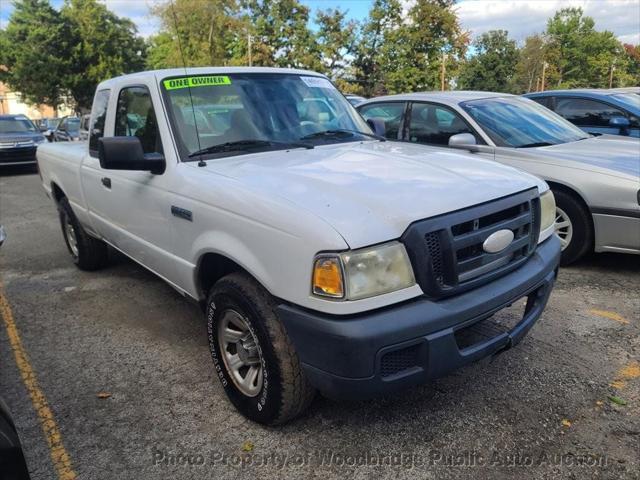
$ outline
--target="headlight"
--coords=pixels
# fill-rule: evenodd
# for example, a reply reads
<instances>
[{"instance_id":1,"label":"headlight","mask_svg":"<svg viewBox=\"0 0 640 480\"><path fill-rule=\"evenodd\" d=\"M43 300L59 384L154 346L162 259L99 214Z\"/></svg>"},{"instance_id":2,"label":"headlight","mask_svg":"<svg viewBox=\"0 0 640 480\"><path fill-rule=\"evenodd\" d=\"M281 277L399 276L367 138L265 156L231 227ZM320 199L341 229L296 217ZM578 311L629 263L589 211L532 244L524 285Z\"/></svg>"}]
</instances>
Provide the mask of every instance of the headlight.
<instances>
[{"instance_id":1,"label":"headlight","mask_svg":"<svg viewBox=\"0 0 640 480\"><path fill-rule=\"evenodd\" d=\"M322 255L317 257L314 265L313 286L314 294L328 297L355 300L383 294L409 287L415 284L415 280L412 267L404 246L396 241L363 249L332 255Z\"/></svg>"},{"instance_id":2,"label":"headlight","mask_svg":"<svg viewBox=\"0 0 640 480\"><path fill-rule=\"evenodd\" d=\"M40 144L46 141L46 139L43 135L43 137L38 138L34 140L35 145L36 144Z\"/></svg>"},{"instance_id":3,"label":"headlight","mask_svg":"<svg viewBox=\"0 0 640 480\"><path fill-rule=\"evenodd\" d=\"M540 227L540 232L543 232L553 226L555 222L556 214L556 208L555 199L553 194L551 190L546 190L540 197L541 216Z\"/></svg>"}]
</instances>

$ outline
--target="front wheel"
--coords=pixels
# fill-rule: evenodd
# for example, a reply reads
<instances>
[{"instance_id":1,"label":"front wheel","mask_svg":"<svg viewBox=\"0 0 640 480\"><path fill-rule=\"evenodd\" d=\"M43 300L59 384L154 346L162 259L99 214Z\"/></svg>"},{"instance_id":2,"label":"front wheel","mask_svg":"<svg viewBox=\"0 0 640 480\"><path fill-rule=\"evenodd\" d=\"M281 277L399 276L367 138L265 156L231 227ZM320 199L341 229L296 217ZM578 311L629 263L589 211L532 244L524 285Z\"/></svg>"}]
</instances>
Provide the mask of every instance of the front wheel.
<instances>
[{"instance_id":1,"label":"front wheel","mask_svg":"<svg viewBox=\"0 0 640 480\"><path fill-rule=\"evenodd\" d=\"M282 424L300 414L309 406L316 392L307 381L294 348L282 324L276 315L274 299L255 280L243 273L233 273L219 280L211 290L207 304L208 338L215 371L229 399L242 414L253 421L269 425Z\"/></svg>"},{"instance_id":2,"label":"front wheel","mask_svg":"<svg viewBox=\"0 0 640 480\"><path fill-rule=\"evenodd\" d=\"M573 196L563 191L556 190L553 192L556 202L556 209L555 232L560 239L562 252L561 255L561 265L567 265L573 263L586 254L593 242L593 233L589 213L579 201Z\"/></svg>"}]
</instances>

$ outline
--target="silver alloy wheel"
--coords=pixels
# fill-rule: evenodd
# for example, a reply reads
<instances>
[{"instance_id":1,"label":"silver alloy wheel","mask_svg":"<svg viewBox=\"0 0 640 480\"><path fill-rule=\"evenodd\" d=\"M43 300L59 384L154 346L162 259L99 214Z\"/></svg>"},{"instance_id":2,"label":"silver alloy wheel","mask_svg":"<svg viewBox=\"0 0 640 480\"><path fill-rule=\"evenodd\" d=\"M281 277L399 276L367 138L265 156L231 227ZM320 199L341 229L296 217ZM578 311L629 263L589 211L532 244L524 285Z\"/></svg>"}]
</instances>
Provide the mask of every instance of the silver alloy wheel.
<instances>
[{"instance_id":1,"label":"silver alloy wheel","mask_svg":"<svg viewBox=\"0 0 640 480\"><path fill-rule=\"evenodd\" d=\"M76 259L79 255L78 245L75 230L68 216L67 215L65 223L65 233L68 244L72 254Z\"/></svg>"},{"instance_id":2,"label":"silver alloy wheel","mask_svg":"<svg viewBox=\"0 0 640 480\"><path fill-rule=\"evenodd\" d=\"M565 250L570 243L572 239L573 233L573 228L572 223L569 216L563 210L556 206L555 232L558 236L561 242L561 250Z\"/></svg>"},{"instance_id":3,"label":"silver alloy wheel","mask_svg":"<svg viewBox=\"0 0 640 480\"><path fill-rule=\"evenodd\" d=\"M261 352L257 340L250 329L246 319L236 311L228 309L223 312L218 323L218 343L224 363L236 387L246 396L255 397L260 393L263 385L263 377Z\"/></svg>"}]
</instances>

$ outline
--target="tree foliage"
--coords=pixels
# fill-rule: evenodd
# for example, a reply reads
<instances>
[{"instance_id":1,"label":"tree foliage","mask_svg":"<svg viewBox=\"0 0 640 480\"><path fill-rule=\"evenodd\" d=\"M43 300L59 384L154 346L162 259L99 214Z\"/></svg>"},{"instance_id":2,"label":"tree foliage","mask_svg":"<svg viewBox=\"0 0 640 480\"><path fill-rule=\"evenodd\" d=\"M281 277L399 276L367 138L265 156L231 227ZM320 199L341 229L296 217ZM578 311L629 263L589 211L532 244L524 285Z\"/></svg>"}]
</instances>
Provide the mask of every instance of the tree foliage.
<instances>
[{"instance_id":1,"label":"tree foliage","mask_svg":"<svg viewBox=\"0 0 640 480\"><path fill-rule=\"evenodd\" d=\"M161 31L150 38L148 66L152 68L167 68L189 66L225 65L231 54L234 42L238 41L237 32L242 23L237 17L239 6L235 0L211 0L204 2L200 0L172 0L152 7L152 13L160 19Z\"/></svg>"},{"instance_id":2,"label":"tree foliage","mask_svg":"<svg viewBox=\"0 0 640 480\"><path fill-rule=\"evenodd\" d=\"M481 35L473 44L476 53L465 63L458 81L459 87L463 89L505 92L510 90L512 82L518 61L518 49L515 41L510 39L506 30L492 30Z\"/></svg>"},{"instance_id":3,"label":"tree foliage","mask_svg":"<svg viewBox=\"0 0 640 480\"><path fill-rule=\"evenodd\" d=\"M468 42L468 35L461 28L454 10L454 2L450 0L415 0L406 12L400 0L375 0L368 18L362 27L356 50L354 65L356 69L356 81L364 95L434 89L439 87L439 72L445 54L451 72L463 56Z\"/></svg>"},{"instance_id":4,"label":"tree foliage","mask_svg":"<svg viewBox=\"0 0 640 480\"><path fill-rule=\"evenodd\" d=\"M63 85L70 93L78 109L83 110L90 108L96 85L104 79L140 70L144 67L146 47L144 40L137 36L137 30L132 21L117 16L107 9L105 5L94 0L66 0L61 12L61 16L71 35L70 64L63 77Z\"/></svg>"},{"instance_id":5,"label":"tree foliage","mask_svg":"<svg viewBox=\"0 0 640 480\"><path fill-rule=\"evenodd\" d=\"M96 0L67 0L60 11L52 8L47 0L16 0L7 28L0 36L0 65L4 65L0 78L13 89L20 92L27 102L48 104L56 107L68 98L77 110L85 110L90 107L96 84L107 78L141 69L144 65L145 45L143 39L137 36L134 24L128 19L119 18Z\"/></svg>"},{"instance_id":6,"label":"tree foliage","mask_svg":"<svg viewBox=\"0 0 640 480\"><path fill-rule=\"evenodd\" d=\"M13 12L6 29L0 32L0 81L6 83L14 90L19 91L27 102L37 104L47 104L56 107L62 103L65 88L61 80L70 67L69 53L71 46L69 25L65 23L59 12L52 8L47 0L24 0L15 3Z\"/></svg>"}]
</instances>

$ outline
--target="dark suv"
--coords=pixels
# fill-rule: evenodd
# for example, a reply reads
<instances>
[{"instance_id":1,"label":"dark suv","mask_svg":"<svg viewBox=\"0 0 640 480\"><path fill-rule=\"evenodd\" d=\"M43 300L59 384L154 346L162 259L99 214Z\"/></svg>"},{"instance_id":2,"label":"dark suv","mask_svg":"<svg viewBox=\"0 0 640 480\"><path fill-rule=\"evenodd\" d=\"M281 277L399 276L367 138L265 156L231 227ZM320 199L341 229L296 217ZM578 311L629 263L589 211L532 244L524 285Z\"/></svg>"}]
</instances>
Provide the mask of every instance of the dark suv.
<instances>
[{"instance_id":1,"label":"dark suv","mask_svg":"<svg viewBox=\"0 0 640 480\"><path fill-rule=\"evenodd\" d=\"M21 165L36 164L36 153L37 145L45 141L45 138L28 118L23 115L0 115L0 167L12 165Z\"/></svg>"}]
</instances>

